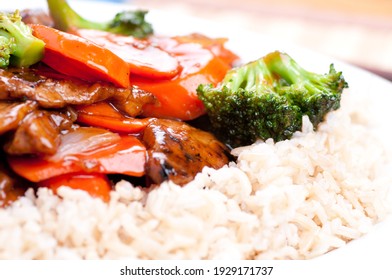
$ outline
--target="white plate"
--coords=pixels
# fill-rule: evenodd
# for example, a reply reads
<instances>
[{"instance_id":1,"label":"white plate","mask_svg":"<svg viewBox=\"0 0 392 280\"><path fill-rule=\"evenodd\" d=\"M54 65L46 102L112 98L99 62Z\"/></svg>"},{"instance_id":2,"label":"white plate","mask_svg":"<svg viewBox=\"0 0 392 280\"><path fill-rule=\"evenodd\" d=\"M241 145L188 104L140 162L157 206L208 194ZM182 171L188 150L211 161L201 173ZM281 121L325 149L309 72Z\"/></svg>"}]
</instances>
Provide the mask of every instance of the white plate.
<instances>
[{"instance_id":1,"label":"white plate","mask_svg":"<svg viewBox=\"0 0 392 280\"><path fill-rule=\"evenodd\" d=\"M392 103L392 83L368 72L339 61L302 48L297 47L282 41L273 40L263 35L238 29L233 26L222 25L184 15L171 14L167 12L149 11L148 20L152 22L156 33L172 35L187 34L194 32L199 32L214 37L226 37L230 39L228 47L236 52L245 61L255 59L275 50L280 50L288 53L304 67L314 71L325 71L330 63L334 63L336 69L343 71L345 78L350 83L350 91L360 94L376 94L385 99L379 110L385 114L385 119L388 123L392 119L390 107ZM389 255L392 249L391 243L392 235L392 215L387 219L375 226L371 232L341 248L318 258L322 260L329 259L347 261L362 260L366 259L372 262L379 260L385 263L385 256ZM88 18L99 20L111 17L120 10L126 9L125 5L101 2L95 2L93 11L91 8L91 1L69 1L82 14ZM13 0L1 5L1 10L10 10L28 8L46 8L46 1L42 0L33 1L23 0ZM386 144L392 138L392 130L384 130L380 131ZM392 205L392 198L390 194L390 200ZM385 123L381 127L386 128ZM176 19L171 21L167 19Z\"/></svg>"}]
</instances>

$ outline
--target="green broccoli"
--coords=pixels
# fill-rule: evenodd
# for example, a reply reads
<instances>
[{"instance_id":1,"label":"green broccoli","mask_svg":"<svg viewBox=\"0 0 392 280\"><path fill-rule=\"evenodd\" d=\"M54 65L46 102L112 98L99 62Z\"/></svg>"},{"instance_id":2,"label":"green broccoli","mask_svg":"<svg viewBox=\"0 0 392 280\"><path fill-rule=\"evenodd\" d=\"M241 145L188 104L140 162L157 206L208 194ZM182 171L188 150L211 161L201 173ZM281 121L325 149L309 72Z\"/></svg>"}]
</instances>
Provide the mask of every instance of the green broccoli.
<instances>
[{"instance_id":1,"label":"green broccoli","mask_svg":"<svg viewBox=\"0 0 392 280\"><path fill-rule=\"evenodd\" d=\"M152 25L145 20L145 16L148 12L143 10L125 11L116 14L112 20L107 22L95 22L85 19L80 15L68 4L66 0L47 0L49 11L54 21L55 27L63 31L68 31L73 28L95 29L123 35L130 35L139 38L143 38L153 33Z\"/></svg>"},{"instance_id":2,"label":"green broccoli","mask_svg":"<svg viewBox=\"0 0 392 280\"><path fill-rule=\"evenodd\" d=\"M197 86L197 94L204 104L210 121L218 136L232 147L248 145L259 139L265 140L269 138L279 141L292 138L293 133L301 129L303 116L307 114L315 129L327 113L340 107L341 93L348 86L341 73L336 71L331 63L329 73L324 75L309 72L304 69L287 54L275 51L259 59L229 71L220 84L215 87L209 84Z\"/></svg>"},{"instance_id":3,"label":"green broccoli","mask_svg":"<svg viewBox=\"0 0 392 280\"><path fill-rule=\"evenodd\" d=\"M45 43L41 40L33 36L30 27L24 24L18 10L13 13L8 13L0 12L0 67L4 68L10 65L20 67L27 67L38 62L42 59L44 51Z\"/></svg>"},{"instance_id":4,"label":"green broccoli","mask_svg":"<svg viewBox=\"0 0 392 280\"><path fill-rule=\"evenodd\" d=\"M11 54L15 51L16 46L14 38L8 38L0 35L0 68L4 68L8 66Z\"/></svg>"}]
</instances>

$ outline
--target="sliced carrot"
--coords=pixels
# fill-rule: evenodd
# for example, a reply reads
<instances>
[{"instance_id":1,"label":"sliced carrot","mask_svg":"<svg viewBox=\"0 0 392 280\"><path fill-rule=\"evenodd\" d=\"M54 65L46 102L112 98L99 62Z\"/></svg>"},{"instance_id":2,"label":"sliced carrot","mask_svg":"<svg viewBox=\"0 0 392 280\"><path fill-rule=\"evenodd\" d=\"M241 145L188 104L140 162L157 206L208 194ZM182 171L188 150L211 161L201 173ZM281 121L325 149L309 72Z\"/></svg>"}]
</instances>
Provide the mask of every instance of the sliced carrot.
<instances>
[{"instance_id":1,"label":"sliced carrot","mask_svg":"<svg viewBox=\"0 0 392 280\"><path fill-rule=\"evenodd\" d=\"M175 37L151 36L145 40L141 40L128 36L122 36L94 30L79 29L73 32L111 50L130 63L132 72L131 83L155 95L159 101L156 105L149 104L143 107L144 115L148 117L155 117L174 118L184 120L189 120L197 118L205 113L204 105L199 99L196 93L196 89L199 84L216 84L221 81L238 56L224 47L225 39L214 39L197 34Z\"/></svg>"},{"instance_id":2,"label":"sliced carrot","mask_svg":"<svg viewBox=\"0 0 392 280\"><path fill-rule=\"evenodd\" d=\"M111 51L84 38L71 34L46 26L38 24L31 24L33 35L45 42L45 50L43 62L59 72L70 76L93 82L98 81L106 81L122 87L130 87L130 65Z\"/></svg>"},{"instance_id":3,"label":"sliced carrot","mask_svg":"<svg viewBox=\"0 0 392 280\"><path fill-rule=\"evenodd\" d=\"M113 105L105 101L101 102L98 102L93 104L76 106L75 108L77 111L79 115L79 113L98 116L103 116L113 118L120 118L125 116L118 111L118 110L113 107Z\"/></svg>"},{"instance_id":4,"label":"sliced carrot","mask_svg":"<svg viewBox=\"0 0 392 280\"><path fill-rule=\"evenodd\" d=\"M87 192L93 197L101 198L103 201L108 202L110 199L110 191L113 189L110 182L105 174L99 174L95 173L93 174L75 173L57 176L40 182L38 184L39 187L46 187L51 189L55 193L57 193L58 189L63 186L69 187L73 189L82 190Z\"/></svg>"},{"instance_id":5,"label":"sliced carrot","mask_svg":"<svg viewBox=\"0 0 392 280\"><path fill-rule=\"evenodd\" d=\"M105 128L115 132L130 133L139 133L147 126L149 122L149 118L140 119L136 118L127 117L119 112L109 104L105 102L100 102L90 105L82 106L78 106L76 109L78 113L78 117L77 121L86 125Z\"/></svg>"},{"instance_id":6,"label":"sliced carrot","mask_svg":"<svg viewBox=\"0 0 392 280\"><path fill-rule=\"evenodd\" d=\"M174 37L176 41L182 44L191 43L195 44L199 44L203 46L203 48L209 49L212 52L218 57L225 61L226 63L231 64L240 58L234 53L225 47L225 43L229 40L226 38L211 38L201 34L197 33L193 33L189 35L179 36ZM158 47L165 49L168 47L163 45L158 43ZM164 43L166 42L161 42Z\"/></svg>"},{"instance_id":7,"label":"sliced carrot","mask_svg":"<svg viewBox=\"0 0 392 280\"><path fill-rule=\"evenodd\" d=\"M31 25L33 29L33 34L47 43L43 61L61 73L87 80L99 80L110 81L118 85L126 87L135 85L155 95L159 101L156 105L147 104L143 109L145 117L155 117L174 118L184 120L192 120L206 113L203 103L197 98L196 89L199 84L216 84L221 81L234 62L238 57L224 47L224 39L214 39L195 35L176 37L164 37L152 36L145 40L138 40L105 33L94 38L94 34L101 34L100 31L88 30L75 30L85 38L40 25ZM113 53L121 54L122 59L117 55ZM130 79L130 72L134 74ZM127 61L123 59L128 56Z\"/></svg>"},{"instance_id":8,"label":"sliced carrot","mask_svg":"<svg viewBox=\"0 0 392 280\"><path fill-rule=\"evenodd\" d=\"M152 117L175 118L183 120L192 120L204 114L205 110L203 103L197 96L196 89L199 84L211 84L215 85L221 81L226 74L228 70L232 68L231 64L235 56L233 54L233 59L227 59L225 53L225 57L221 57L209 49L210 46L206 47L196 41L196 43L187 43L179 42L174 38L156 38L157 44L178 59L182 68L181 74L170 80L151 80L138 76L133 76L132 83L142 89L153 93L159 101L156 106L148 104L143 107L143 115L147 117Z\"/></svg>"}]
</instances>

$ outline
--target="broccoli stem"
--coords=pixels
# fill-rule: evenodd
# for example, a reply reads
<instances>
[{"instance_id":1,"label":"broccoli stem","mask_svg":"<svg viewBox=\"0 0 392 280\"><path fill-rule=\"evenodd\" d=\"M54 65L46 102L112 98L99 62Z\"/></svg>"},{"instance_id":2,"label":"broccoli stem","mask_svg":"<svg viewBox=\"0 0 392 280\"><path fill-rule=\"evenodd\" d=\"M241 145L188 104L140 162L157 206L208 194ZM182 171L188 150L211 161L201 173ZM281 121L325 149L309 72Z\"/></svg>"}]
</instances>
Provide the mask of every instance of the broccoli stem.
<instances>
[{"instance_id":1,"label":"broccoli stem","mask_svg":"<svg viewBox=\"0 0 392 280\"><path fill-rule=\"evenodd\" d=\"M88 20L80 15L70 6L66 0L47 0L49 11L53 19L57 29L67 32L73 29L93 29L124 35L130 35L139 38L143 38L153 33L153 29L150 23L145 20L146 11L141 10L129 11L125 11L117 13L112 20L105 22L97 22Z\"/></svg>"},{"instance_id":2,"label":"broccoli stem","mask_svg":"<svg viewBox=\"0 0 392 280\"><path fill-rule=\"evenodd\" d=\"M277 73L280 77L289 82L289 84L294 84L301 81L308 76L307 72L303 69L290 57L283 53L279 52L272 52L264 57L263 61L264 60L271 72Z\"/></svg>"},{"instance_id":3,"label":"broccoli stem","mask_svg":"<svg viewBox=\"0 0 392 280\"><path fill-rule=\"evenodd\" d=\"M224 84L231 89L235 91L239 90L240 88L248 91L253 90L258 90L258 87L263 86L266 84L273 84L273 79L272 74L266 64L263 60L256 60L248 64L249 67L242 67L230 70L225 77L221 84Z\"/></svg>"},{"instance_id":4,"label":"broccoli stem","mask_svg":"<svg viewBox=\"0 0 392 280\"><path fill-rule=\"evenodd\" d=\"M104 30L104 29L108 28L108 23L95 22L87 20L74 11L71 7L66 0L47 0L47 2L50 13L56 24L56 28L57 28L63 31L67 31L75 27L81 28L92 29Z\"/></svg>"},{"instance_id":5,"label":"broccoli stem","mask_svg":"<svg viewBox=\"0 0 392 280\"><path fill-rule=\"evenodd\" d=\"M328 76L314 73L306 70L302 67L293 59L285 53L277 52L272 52L264 57L264 60L268 67L270 71L276 74L282 79L289 85L295 85L293 84L301 85L313 94L318 93L325 91L325 87L330 85L329 84L332 79ZM331 64L330 74L336 73L332 65Z\"/></svg>"}]
</instances>

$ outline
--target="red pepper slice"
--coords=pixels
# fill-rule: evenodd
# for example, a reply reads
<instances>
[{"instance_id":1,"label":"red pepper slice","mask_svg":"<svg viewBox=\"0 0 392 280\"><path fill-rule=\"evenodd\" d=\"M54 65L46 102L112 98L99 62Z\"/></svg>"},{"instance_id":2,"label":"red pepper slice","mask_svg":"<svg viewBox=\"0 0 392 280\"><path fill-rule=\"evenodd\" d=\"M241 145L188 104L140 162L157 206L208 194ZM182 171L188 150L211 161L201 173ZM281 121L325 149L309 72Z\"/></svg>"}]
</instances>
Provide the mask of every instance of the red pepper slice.
<instances>
[{"instance_id":1,"label":"red pepper slice","mask_svg":"<svg viewBox=\"0 0 392 280\"><path fill-rule=\"evenodd\" d=\"M134 136L121 136L118 141L83 152L79 152L75 154L64 155L60 159L52 160L46 157L9 156L8 161L10 166L16 173L30 181L35 182L39 182L59 175L79 172L88 173L119 174L123 174L131 176L143 176L145 171L144 167L146 159L146 149L142 143ZM76 143L73 145L80 145L80 143ZM52 158L57 158L55 154Z\"/></svg>"}]
</instances>

